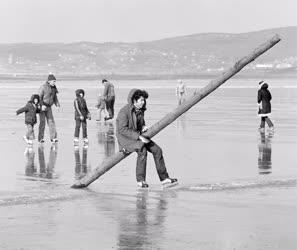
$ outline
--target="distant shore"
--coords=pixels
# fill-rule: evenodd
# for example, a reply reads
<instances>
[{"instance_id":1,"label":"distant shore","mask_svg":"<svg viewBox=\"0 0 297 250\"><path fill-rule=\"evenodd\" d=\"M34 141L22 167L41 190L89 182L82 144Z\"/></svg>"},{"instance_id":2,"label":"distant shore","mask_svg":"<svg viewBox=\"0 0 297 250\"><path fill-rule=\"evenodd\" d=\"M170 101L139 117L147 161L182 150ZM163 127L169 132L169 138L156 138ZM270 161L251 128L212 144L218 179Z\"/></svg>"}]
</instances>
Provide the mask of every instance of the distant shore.
<instances>
[{"instance_id":1,"label":"distant shore","mask_svg":"<svg viewBox=\"0 0 297 250\"><path fill-rule=\"evenodd\" d=\"M69 80L73 81L88 80L96 80L105 78L115 80L162 80L185 79L205 79L214 78L218 76L224 72L212 72L210 73L184 74L74 74L76 73L70 74L58 74L60 73L55 74L59 80ZM280 71L256 71L258 72L243 71L233 77L238 79L259 78L297 78L297 70L288 72L279 70ZM44 80L47 76L47 74L0 74L0 80L7 80L11 81L18 80Z\"/></svg>"}]
</instances>

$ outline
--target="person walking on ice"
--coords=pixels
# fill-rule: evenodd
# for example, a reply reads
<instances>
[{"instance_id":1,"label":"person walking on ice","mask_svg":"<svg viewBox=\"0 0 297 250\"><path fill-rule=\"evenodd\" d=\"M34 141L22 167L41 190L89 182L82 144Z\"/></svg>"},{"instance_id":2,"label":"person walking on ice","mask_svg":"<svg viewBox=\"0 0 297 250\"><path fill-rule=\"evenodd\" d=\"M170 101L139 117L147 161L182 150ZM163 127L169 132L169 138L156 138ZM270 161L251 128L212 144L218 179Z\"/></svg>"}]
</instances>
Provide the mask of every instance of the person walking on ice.
<instances>
[{"instance_id":1,"label":"person walking on ice","mask_svg":"<svg viewBox=\"0 0 297 250\"><path fill-rule=\"evenodd\" d=\"M147 130L147 127L145 126L144 113L146 110L146 101L148 97L148 93L146 91L138 89L132 89L128 96L128 102L119 112L116 121L116 135L118 140L120 152L137 152L138 155L136 165L136 177L137 185L142 188L147 188L146 177L147 155L148 151L153 154L155 164L160 181L165 186L169 184L177 183L177 179L169 177L164 161L162 149L153 141L148 138L146 138L141 134Z\"/></svg>"},{"instance_id":2,"label":"person walking on ice","mask_svg":"<svg viewBox=\"0 0 297 250\"><path fill-rule=\"evenodd\" d=\"M86 101L84 97L85 93L83 89L78 89L75 91L76 97L75 101L74 99L75 118L76 126L75 124L74 141L74 145L76 145L79 143L79 139L80 127L82 127L83 139L84 146L88 144L87 131L87 119L91 120L91 115L88 109Z\"/></svg>"},{"instance_id":3,"label":"person walking on ice","mask_svg":"<svg viewBox=\"0 0 297 250\"><path fill-rule=\"evenodd\" d=\"M39 115L40 116L40 120L38 137L38 141L41 143L45 142L44 141L44 136L45 124L46 120L49 127L50 137L51 142L54 143L58 141L57 136L56 126L55 123L52 110L52 105L55 104L55 106L60 107L60 104L57 97L58 91L56 85L56 79L54 75L49 73L46 83L41 86L40 89L39 93L40 99L41 111Z\"/></svg>"},{"instance_id":4,"label":"person walking on ice","mask_svg":"<svg viewBox=\"0 0 297 250\"><path fill-rule=\"evenodd\" d=\"M176 88L176 95L178 99L178 105L180 105L185 101L186 91L186 87L185 83L181 80L178 80L178 84Z\"/></svg>"},{"instance_id":5,"label":"person walking on ice","mask_svg":"<svg viewBox=\"0 0 297 250\"><path fill-rule=\"evenodd\" d=\"M259 130L262 131L266 130L265 129L265 123L266 121L269 127L272 131L274 130L274 126L272 122L269 117L271 114L271 102L270 102L272 98L270 91L268 89L268 84L263 81L260 81L259 83L259 87L257 100L259 109L258 112L259 117L261 117L261 121Z\"/></svg>"},{"instance_id":6,"label":"person walking on ice","mask_svg":"<svg viewBox=\"0 0 297 250\"><path fill-rule=\"evenodd\" d=\"M32 95L30 99L25 106L21 108L16 111L16 115L18 115L24 112L25 112L25 123L27 127L27 131L26 135L23 136L24 141L29 145L27 146L32 146L33 144L33 140L35 139L34 130L34 126L37 122L37 120L36 113L40 112L39 97L39 95L35 94L33 95Z\"/></svg>"},{"instance_id":7,"label":"person walking on ice","mask_svg":"<svg viewBox=\"0 0 297 250\"><path fill-rule=\"evenodd\" d=\"M105 79L104 80L103 78L102 83L104 86L103 95L102 95L104 99L106 104L106 108L108 113L108 117L105 117L104 120L114 119L114 111L115 95L114 86L112 83Z\"/></svg>"}]
</instances>

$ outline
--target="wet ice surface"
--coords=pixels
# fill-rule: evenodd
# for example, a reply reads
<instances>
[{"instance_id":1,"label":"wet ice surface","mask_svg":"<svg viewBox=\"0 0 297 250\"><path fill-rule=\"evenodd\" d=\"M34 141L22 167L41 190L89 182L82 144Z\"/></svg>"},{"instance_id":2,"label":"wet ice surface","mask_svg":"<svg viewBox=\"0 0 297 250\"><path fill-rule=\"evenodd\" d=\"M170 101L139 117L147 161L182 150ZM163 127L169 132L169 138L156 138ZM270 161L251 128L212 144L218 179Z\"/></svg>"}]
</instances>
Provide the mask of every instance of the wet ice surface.
<instances>
[{"instance_id":1,"label":"wet ice surface","mask_svg":"<svg viewBox=\"0 0 297 250\"><path fill-rule=\"evenodd\" d=\"M40 82L26 82L24 89L22 83L0 83L0 129L1 166L0 191L1 226L0 233L0 248L59 249L66 244L66 249L98 249L98 247L183 249L187 248L214 249L246 248L251 249L296 249L297 215L296 211L297 161L295 155L297 151L297 91L294 80L270 80L272 96L273 121L276 129L274 133L259 133L256 100L257 88L248 88L258 81L246 80L234 80L224 88L217 90L155 137L155 141L162 147L169 174L179 179L179 186L169 190L161 190L152 157L148 159L147 178L150 188L146 191L139 191L135 184L135 154L131 155L83 191L70 189L74 181L98 166L104 159L119 150L114 135L115 123L96 122L96 98L101 85L94 82L58 82L59 96L62 107L54 110L59 140L58 145L50 146L47 133L44 148L34 144L33 150L27 150L21 138L25 131L23 115L16 117L14 111L24 105L33 92L37 92ZM137 86L148 89L150 95L146 115L148 125L153 124L176 106L174 92L175 82L137 81L125 82L117 81L116 113L125 103L130 87ZM88 122L89 147L73 148L74 117L73 102L75 88L85 88L86 98L93 119ZM281 221L290 225L282 230L277 227ZM203 87L205 81L199 80L198 85ZM196 81L190 81L190 86L195 86ZM35 134L39 131L36 125ZM287 87L282 88L280 82Z\"/></svg>"}]
</instances>

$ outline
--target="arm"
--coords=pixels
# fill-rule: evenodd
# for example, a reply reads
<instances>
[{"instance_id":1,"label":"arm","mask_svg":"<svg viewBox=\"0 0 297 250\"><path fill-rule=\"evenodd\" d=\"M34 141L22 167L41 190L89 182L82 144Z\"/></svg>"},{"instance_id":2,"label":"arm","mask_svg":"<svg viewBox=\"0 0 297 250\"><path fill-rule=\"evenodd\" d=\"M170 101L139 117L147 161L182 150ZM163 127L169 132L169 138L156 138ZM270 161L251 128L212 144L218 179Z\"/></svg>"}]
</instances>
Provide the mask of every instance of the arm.
<instances>
[{"instance_id":1,"label":"arm","mask_svg":"<svg viewBox=\"0 0 297 250\"><path fill-rule=\"evenodd\" d=\"M139 133L134 131L128 127L129 122L128 115L123 112L120 111L117 118L118 124L118 130L120 134L130 139L137 140L138 140L140 134Z\"/></svg>"},{"instance_id":2,"label":"arm","mask_svg":"<svg viewBox=\"0 0 297 250\"><path fill-rule=\"evenodd\" d=\"M42 85L39 90L40 104L41 105L43 105L44 91L44 89Z\"/></svg>"},{"instance_id":3,"label":"arm","mask_svg":"<svg viewBox=\"0 0 297 250\"><path fill-rule=\"evenodd\" d=\"M86 101L84 100L87 113L87 117L90 121L91 119L91 114L89 110L88 109Z\"/></svg>"},{"instance_id":4,"label":"arm","mask_svg":"<svg viewBox=\"0 0 297 250\"><path fill-rule=\"evenodd\" d=\"M76 99L75 98L74 105L76 110L79 114L81 119L82 116L83 118L81 111L80 111L78 103Z\"/></svg>"},{"instance_id":5,"label":"arm","mask_svg":"<svg viewBox=\"0 0 297 250\"><path fill-rule=\"evenodd\" d=\"M16 111L16 115L18 115L24 112L27 112L28 110L27 105L21 108Z\"/></svg>"},{"instance_id":6,"label":"arm","mask_svg":"<svg viewBox=\"0 0 297 250\"><path fill-rule=\"evenodd\" d=\"M258 104L260 104L262 100L262 95L260 90L259 89L258 94L257 100Z\"/></svg>"},{"instance_id":7,"label":"arm","mask_svg":"<svg viewBox=\"0 0 297 250\"><path fill-rule=\"evenodd\" d=\"M104 90L102 95L104 99L105 100L106 100L108 92L109 86L109 84L105 84Z\"/></svg>"},{"instance_id":8,"label":"arm","mask_svg":"<svg viewBox=\"0 0 297 250\"><path fill-rule=\"evenodd\" d=\"M60 104L56 93L54 97L54 102L57 107L60 107Z\"/></svg>"}]
</instances>

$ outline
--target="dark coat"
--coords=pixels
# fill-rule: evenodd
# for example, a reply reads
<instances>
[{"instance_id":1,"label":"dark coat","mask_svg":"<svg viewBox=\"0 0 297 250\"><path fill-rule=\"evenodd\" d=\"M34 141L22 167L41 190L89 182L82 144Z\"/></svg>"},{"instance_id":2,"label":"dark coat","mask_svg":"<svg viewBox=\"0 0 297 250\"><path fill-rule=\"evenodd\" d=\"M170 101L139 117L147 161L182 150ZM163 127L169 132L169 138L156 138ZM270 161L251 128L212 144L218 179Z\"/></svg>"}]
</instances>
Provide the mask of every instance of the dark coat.
<instances>
[{"instance_id":1,"label":"dark coat","mask_svg":"<svg viewBox=\"0 0 297 250\"><path fill-rule=\"evenodd\" d=\"M104 87L103 93L102 95L104 99L105 100L107 101L115 98L114 84L113 86L113 84L109 82L105 82Z\"/></svg>"},{"instance_id":2,"label":"dark coat","mask_svg":"<svg viewBox=\"0 0 297 250\"><path fill-rule=\"evenodd\" d=\"M37 123L36 113L39 113L40 111L40 107L39 103L36 105L34 105L34 99L38 99L38 103L39 101L39 95L35 94L36 95L32 95L30 101L23 107L17 110L16 113L18 115L24 112L25 112L25 124L29 124L33 126L33 125Z\"/></svg>"},{"instance_id":3,"label":"dark coat","mask_svg":"<svg viewBox=\"0 0 297 250\"><path fill-rule=\"evenodd\" d=\"M145 104L136 116L136 112L133 104L131 99L134 93L138 89L132 89L128 96L128 104L121 108L118 114L116 121L116 134L118 141L120 150L124 148L126 151L131 152L138 150L142 148L144 144L143 142L139 140L139 136L141 133L141 129L144 125L145 127L144 112L146 109ZM139 122L137 127L137 116Z\"/></svg>"},{"instance_id":4,"label":"dark coat","mask_svg":"<svg viewBox=\"0 0 297 250\"><path fill-rule=\"evenodd\" d=\"M89 111L85 100L83 96L82 98L80 95L80 93L82 93L84 97L84 90L80 89L79 89L75 91L77 97L76 98L74 101L75 116L75 120L80 120L80 114L77 109L76 104L77 103L78 108L85 120L87 119L90 112Z\"/></svg>"},{"instance_id":5,"label":"dark coat","mask_svg":"<svg viewBox=\"0 0 297 250\"><path fill-rule=\"evenodd\" d=\"M268 84L266 83L264 83L258 91L258 96L257 100L260 105L261 102L262 107L263 108L259 109L258 114L261 116L265 115L269 115L271 112L271 104L270 102L272 98L270 91L268 89Z\"/></svg>"},{"instance_id":6,"label":"dark coat","mask_svg":"<svg viewBox=\"0 0 297 250\"><path fill-rule=\"evenodd\" d=\"M56 106L60 103L59 102L57 97L58 91L56 86L52 86L47 82L41 86L39 92L40 100L40 104L49 107L53 105L54 103Z\"/></svg>"}]
</instances>

